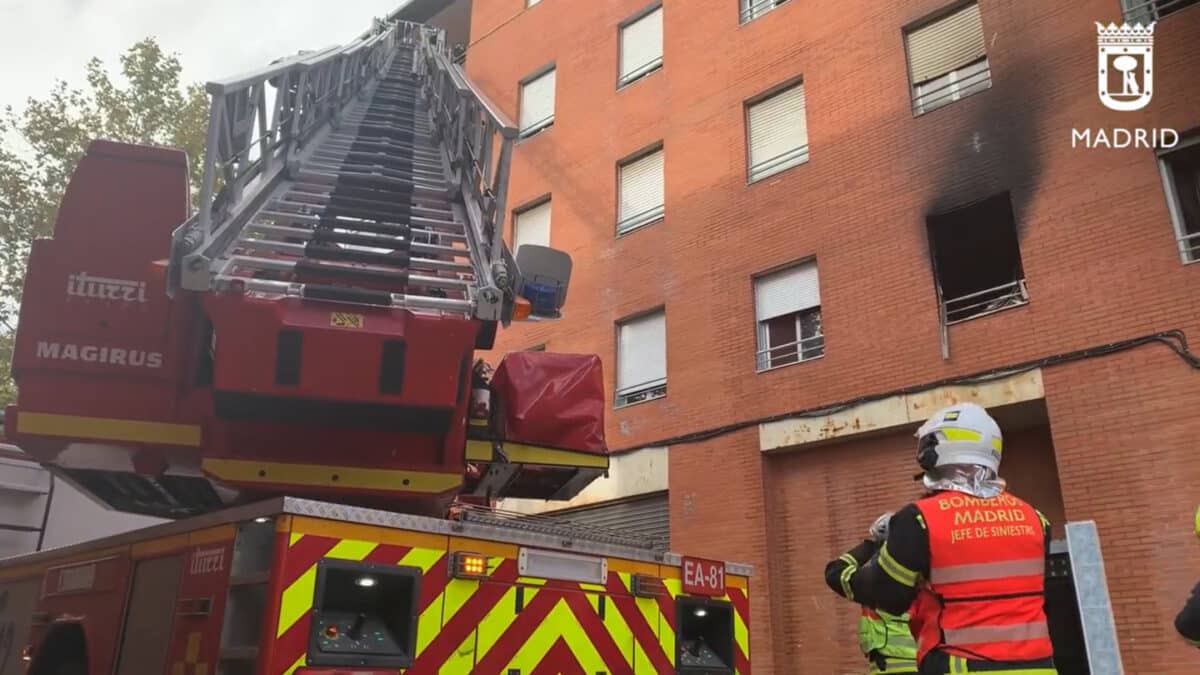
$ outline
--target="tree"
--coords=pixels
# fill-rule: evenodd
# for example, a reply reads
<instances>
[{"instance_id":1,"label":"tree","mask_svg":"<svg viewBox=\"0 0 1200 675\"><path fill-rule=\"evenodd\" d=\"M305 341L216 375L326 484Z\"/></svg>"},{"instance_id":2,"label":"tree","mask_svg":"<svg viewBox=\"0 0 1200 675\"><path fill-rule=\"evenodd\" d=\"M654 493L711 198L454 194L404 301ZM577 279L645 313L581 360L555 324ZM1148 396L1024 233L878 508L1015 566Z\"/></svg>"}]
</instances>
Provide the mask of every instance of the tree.
<instances>
[{"instance_id":1,"label":"tree","mask_svg":"<svg viewBox=\"0 0 1200 675\"><path fill-rule=\"evenodd\" d=\"M64 81L57 81L46 98L29 100L20 114L8 107L0 117L0 409L16 394L10 376L12 340L30 246L35 238L51 235L60 201L71 174L90 141L97 138L181 148L188 153L193 191L199 184L208 118L208 99L201 84L181 85L181 65L176 55L164 53L153 37L133 44L119 59L125 86L115 83L101 60L94 58L86 66L87 89L70 88Z\"/></svg>"}]
</instances>

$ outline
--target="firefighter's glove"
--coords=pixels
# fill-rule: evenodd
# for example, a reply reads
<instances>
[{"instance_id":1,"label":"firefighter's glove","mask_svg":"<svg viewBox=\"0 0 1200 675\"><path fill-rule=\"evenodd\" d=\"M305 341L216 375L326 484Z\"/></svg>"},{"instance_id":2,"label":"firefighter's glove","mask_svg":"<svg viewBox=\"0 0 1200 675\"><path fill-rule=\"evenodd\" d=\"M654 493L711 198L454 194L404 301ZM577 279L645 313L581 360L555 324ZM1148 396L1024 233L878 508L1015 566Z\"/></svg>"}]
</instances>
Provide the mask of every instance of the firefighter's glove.
<instances>
[{"instance_id":1,"label":"firefighter's glove","mask_svg":"<svg viewBox=\"0 0 1200 675\"><path fill-rule=\"evenodd\" d=\"M888 512L878 517L869 529L869 536L873 541L881 543L886 541L888 533L888 524L893 515L893 512Z\"/></svg>"}]
</instances>

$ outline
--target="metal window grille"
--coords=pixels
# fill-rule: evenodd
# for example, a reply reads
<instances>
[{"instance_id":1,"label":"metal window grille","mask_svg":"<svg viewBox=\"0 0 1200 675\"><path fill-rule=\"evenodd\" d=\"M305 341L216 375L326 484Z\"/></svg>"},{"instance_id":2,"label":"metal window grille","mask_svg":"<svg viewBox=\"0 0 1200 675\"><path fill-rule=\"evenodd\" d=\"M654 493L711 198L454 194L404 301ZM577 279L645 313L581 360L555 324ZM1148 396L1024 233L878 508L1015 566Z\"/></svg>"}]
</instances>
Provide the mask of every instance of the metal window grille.
<instances>
[{"instance_id":1,"label":"metal window grille","mask_svg":"<svg viewBox=\"0 0 1200 675\"><path fill-rule=\"evenodd\" d=\"M667 373L666 359L665 313L658 312L622 323L618 327L616 403L619 407L666 396Z\"/></svg>"},{"instance_id":2,"label":"metal window grille","mask_svg":"<svg viewBox=\"0 0 1200 675\"><path fill-rule=\"evenodd\" d=\"M1122 0L1122 7L1125 21L1131 24L1138 24L1147 25L1152 22L1160 20L1169 15L1184 8L1200 4L1200 0Z\"/></svg>"},{"instance_id":3,"label":"metal window grille","mask_svg":"<svg viewBox=\"0 0 1200 675\"><path fill-rule=\"evenodd\" d=\"M1182 141L1177 147L1169 151L1161 153L1159 158L1164 188L1181 258L1184 263L1200 262L1200 135L1195 135Z\"/></svg>"},{"instance_id":4,"label":"metal window grille","mask_svg":"<svg viewBox=\"0 0 1200 675\"><path fill-rule=\"evenodd\" d=\"M911 30L906 35L906 46L914 110L919 115L983 90L992 86L980 11L977 4L970 4L924 25Z\"/></svg>"},{"instance_id":5,"label":"metal window grille","mask_svg":"<svg viewBox=\"0 0 1200 675\"><path fill-rule=\"evenodd\" d=\"M660 149L618 167L620 188L617 231L622 234L662 218L665 212L664 175L664 151Z\"/></svg>"},{"instance_id":6,"label":"metal window grille","mask_svg":"<svg viewBox=\"0 0 1200 675\"><path fill-rule=\"evenodd\" d=\"M514 221L513 248L514 253L524 244L530 244L544 246L550 246L551 202L548 200L540 204L515 214Z\"/></svg>"},{"instance_id":7,"label":"metal window grille","mask_svg":"<svg viewBox=\"0 0 1200 675\"><path fill-rule=\"evenodd\" d=\"M626 85L662 67L663 61L663 8L660 6L638 19L620 28L620 72L619 85Z\"/></svg>"},{"instance_id":8,"label":"metal window grille","mask_svg":"<svg viewBox=\"0 0 1200 675\"><path fill-rule=\"evenodd\" d=\"M523 84L521 88L520 114L519 119L520 136L525 137L550 127L554 122L555 108L556 70L553 69Z\"/></svg>"},{"instance_id":9,"label":"metal window grille","mask_svg":"<svg viewBox=\"0 0 1200 675\"><path fill-rule=\"evenodd\" d=\"M761 371L822 356L824 352L824 339L821 326L819 284L816 262L807 262L755 279L755 309L758 332L757 369Z\"/></svg>"},{"instance_id":10,"label":"metal window grille","mask_svg":"<svg viewBox=\"0 0 1200 675\"><path fill-rule=\"evenodd\" d=\"M747 114L748 135L748 177L750 182L757 181L808 161L809 153L806 120L806 103L803 83L799 83L749 106Z\"/></svg>"},{"instance_id":11,"label":"metal window grille","mask_svg":"<svg viewBox=\"0 0 1200 675\"><path fill-rule=\"evenodd\" d=\"M762 16L788 1L786 0L739 0L740 10L740 22L744 24Z\"/></svg>"}]
</instances>

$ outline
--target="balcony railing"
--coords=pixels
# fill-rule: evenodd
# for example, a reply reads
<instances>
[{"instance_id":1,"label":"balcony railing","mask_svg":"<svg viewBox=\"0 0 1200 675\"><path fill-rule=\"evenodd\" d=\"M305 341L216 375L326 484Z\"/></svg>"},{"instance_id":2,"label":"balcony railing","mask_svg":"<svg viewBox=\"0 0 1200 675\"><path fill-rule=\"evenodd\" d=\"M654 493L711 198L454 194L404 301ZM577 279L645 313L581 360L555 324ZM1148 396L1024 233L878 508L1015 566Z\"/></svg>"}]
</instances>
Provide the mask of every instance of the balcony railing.
<instances>
[{"instance_id":1,"label":"balcony railing","mask_svg":"<svg viewBox=\"0 0 1200 675\"><path fill-rule=\"evenodd\" d=\"M818 358L824 355L824 337L822 332L790 342L759 349L756 353L756 370L761 372Z\"/></svg>"},{"instance_id":2,"label":"balcony railing","mask_svg":"<svg viewBox=\"0 0 1200 675\"><path fill-rule=\"evenodd\" d=\"M615 406L619 408L665 397L667 388L667 378L662 378L617 390L615 397Z\"/></svg>"},{"instance_id":3,"label":"balcony railing","mask_svg":"<svg viewBox=\"0 0 1200 675\"><path fill-rule=\"evenodd\" d=\"M1200 232L1195 233L1185 234L1177 238L1179 247L1185 263L1200 262Z\"/></svg>"},{"instance_id":4,"label":"balcony railing","mask_svg":"<svg viewBox=\"0 0 1200 675\"><path fill-rule=\"evenodd\" d=\"M943 323L948 326L1027 304L1029 299L1025 279L1016 281L954 298L946 299L942 302Z\"/></svg>"},{"instance_id":5,"label":"balcony railing","mask_svg":"<svg viewBox=\"0 0 1200 675\"><path fill-rule=\"evenodd\" d=\"M1131 24L1141 23L1146 26L1151 22L1160 20L1170 14L1190 6L1200 4L1200 0L1123 0L1125 21Z\"/></svg>"}]
</instances>

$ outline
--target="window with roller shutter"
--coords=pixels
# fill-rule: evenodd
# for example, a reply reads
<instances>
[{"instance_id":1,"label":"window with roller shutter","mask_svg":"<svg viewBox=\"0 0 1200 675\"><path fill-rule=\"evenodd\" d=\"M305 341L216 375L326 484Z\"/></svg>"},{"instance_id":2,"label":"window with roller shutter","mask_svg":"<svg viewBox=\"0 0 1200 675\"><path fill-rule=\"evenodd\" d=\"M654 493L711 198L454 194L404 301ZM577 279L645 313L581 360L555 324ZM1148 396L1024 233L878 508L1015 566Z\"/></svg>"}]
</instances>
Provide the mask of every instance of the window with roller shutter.
<instances>
[{"instance_id":1,"label":"window with roller shutter","mask_svg":"<svg viewBox=\"0 0 1200 675\"><path fill-rule=\"evenodd\" d=\"M551 127L554 122L555 106L556 70L552 68L547 71L525 81L521 84L519 120L519 136L527 137Z\"/></svg>"},{"instance_id":2,"label":"window with roller shutter","mask_svg":"<svg viewBox=\"0 0 1200 675\"><path fill-rule=\"evenodd\" d=\"M623 234L663 218L665 213L664 170L664 151L660 148L618 166L619 182L617 234Z\"/></svg>"},{"instance_id":3,"label":"window with roller shutter","mask_svg":"<svg viewBox=\"0 0 1200 675\"><path fill-rule=\"evenodd\" d=\"M906 32L905 38L914 113L920 115L990 88L991 80L979 4L970 3Z\"/></svg>"},{"instance_id":4,"label":"window with roller shutter","mask_svg":"<svg viewBox=\"0 0 1200 675\"><path fill-rule=\"evenodd\" d=\"M816 261L811 261L758 277L754 281L755 306L758 340L756 368L761 371L801 362L823 356L825 347L821 323L819 284Z\"/></svg>"},{"instance_id":5,"label":"window with roller shutter","mask_svg":"<svg viewBox=\"0 0 1200 675\"><path fill-rule=\"evenodd\" d=\"M617 362L615 406L621 407L664 397L667 389L666 347L665 340L665 312L659 311L620 323L617 327Z\"/></svg>"},{"instance_id":6,"label":"window with roller shutter","mask_svg":"<svg viewBox=\"0 0 1200 675\"><path fill-rule=\"evenodd\" d=\"M514 214L512 250L515 255L522 244L530 244L544 246L550 246L551 205L551 201L547 200L541 203L518 212Z\"/></svg>"},{"instance_id":7,"label":"window with roller shutter","mask_svg":"<svg viewBox=\"0 0 1200 675\"><path fill-rule=\"evenodd\" d=\"M805 90L803 83L797 83L747 106L748 168L748 182L752 183L808 161L809 151L807 134Z\"/></svg>"},{"instance_id":8,"label":"window with roller shutter","mask_svg":"<svg viewBox=\"0 0 1200 675\"><path fill-rule=\"evenodd\" d=\"M740 22L744 24L762 16L779 6L784 4L789 0L739 0L740 10Z\"/></svg>"},{"instance_id":9,"label":"window with roller shutter","mask_svg":"<svg viewBox=\"0 0 1200 675\"><path fill-rule=\"evenodd\" d=\"M618 87L624 86L660 69L663 64L663 8L659 6L622 26L620 30L620 50Z\"/></svg>"},{"instance_id":10,"label":"window with roller shutter","mask_svg":"<svg viewBox=\"0 0 1200 675\"><path fill-rule=\"evenodd\" d=\"M1200 4L1200 0L1121 0L1121 3L1125 21L1131 24L1140 23L1147 26L1152 22L1161 20L1165 17L1190 6Z\"/></svg>"}]
</instances>

